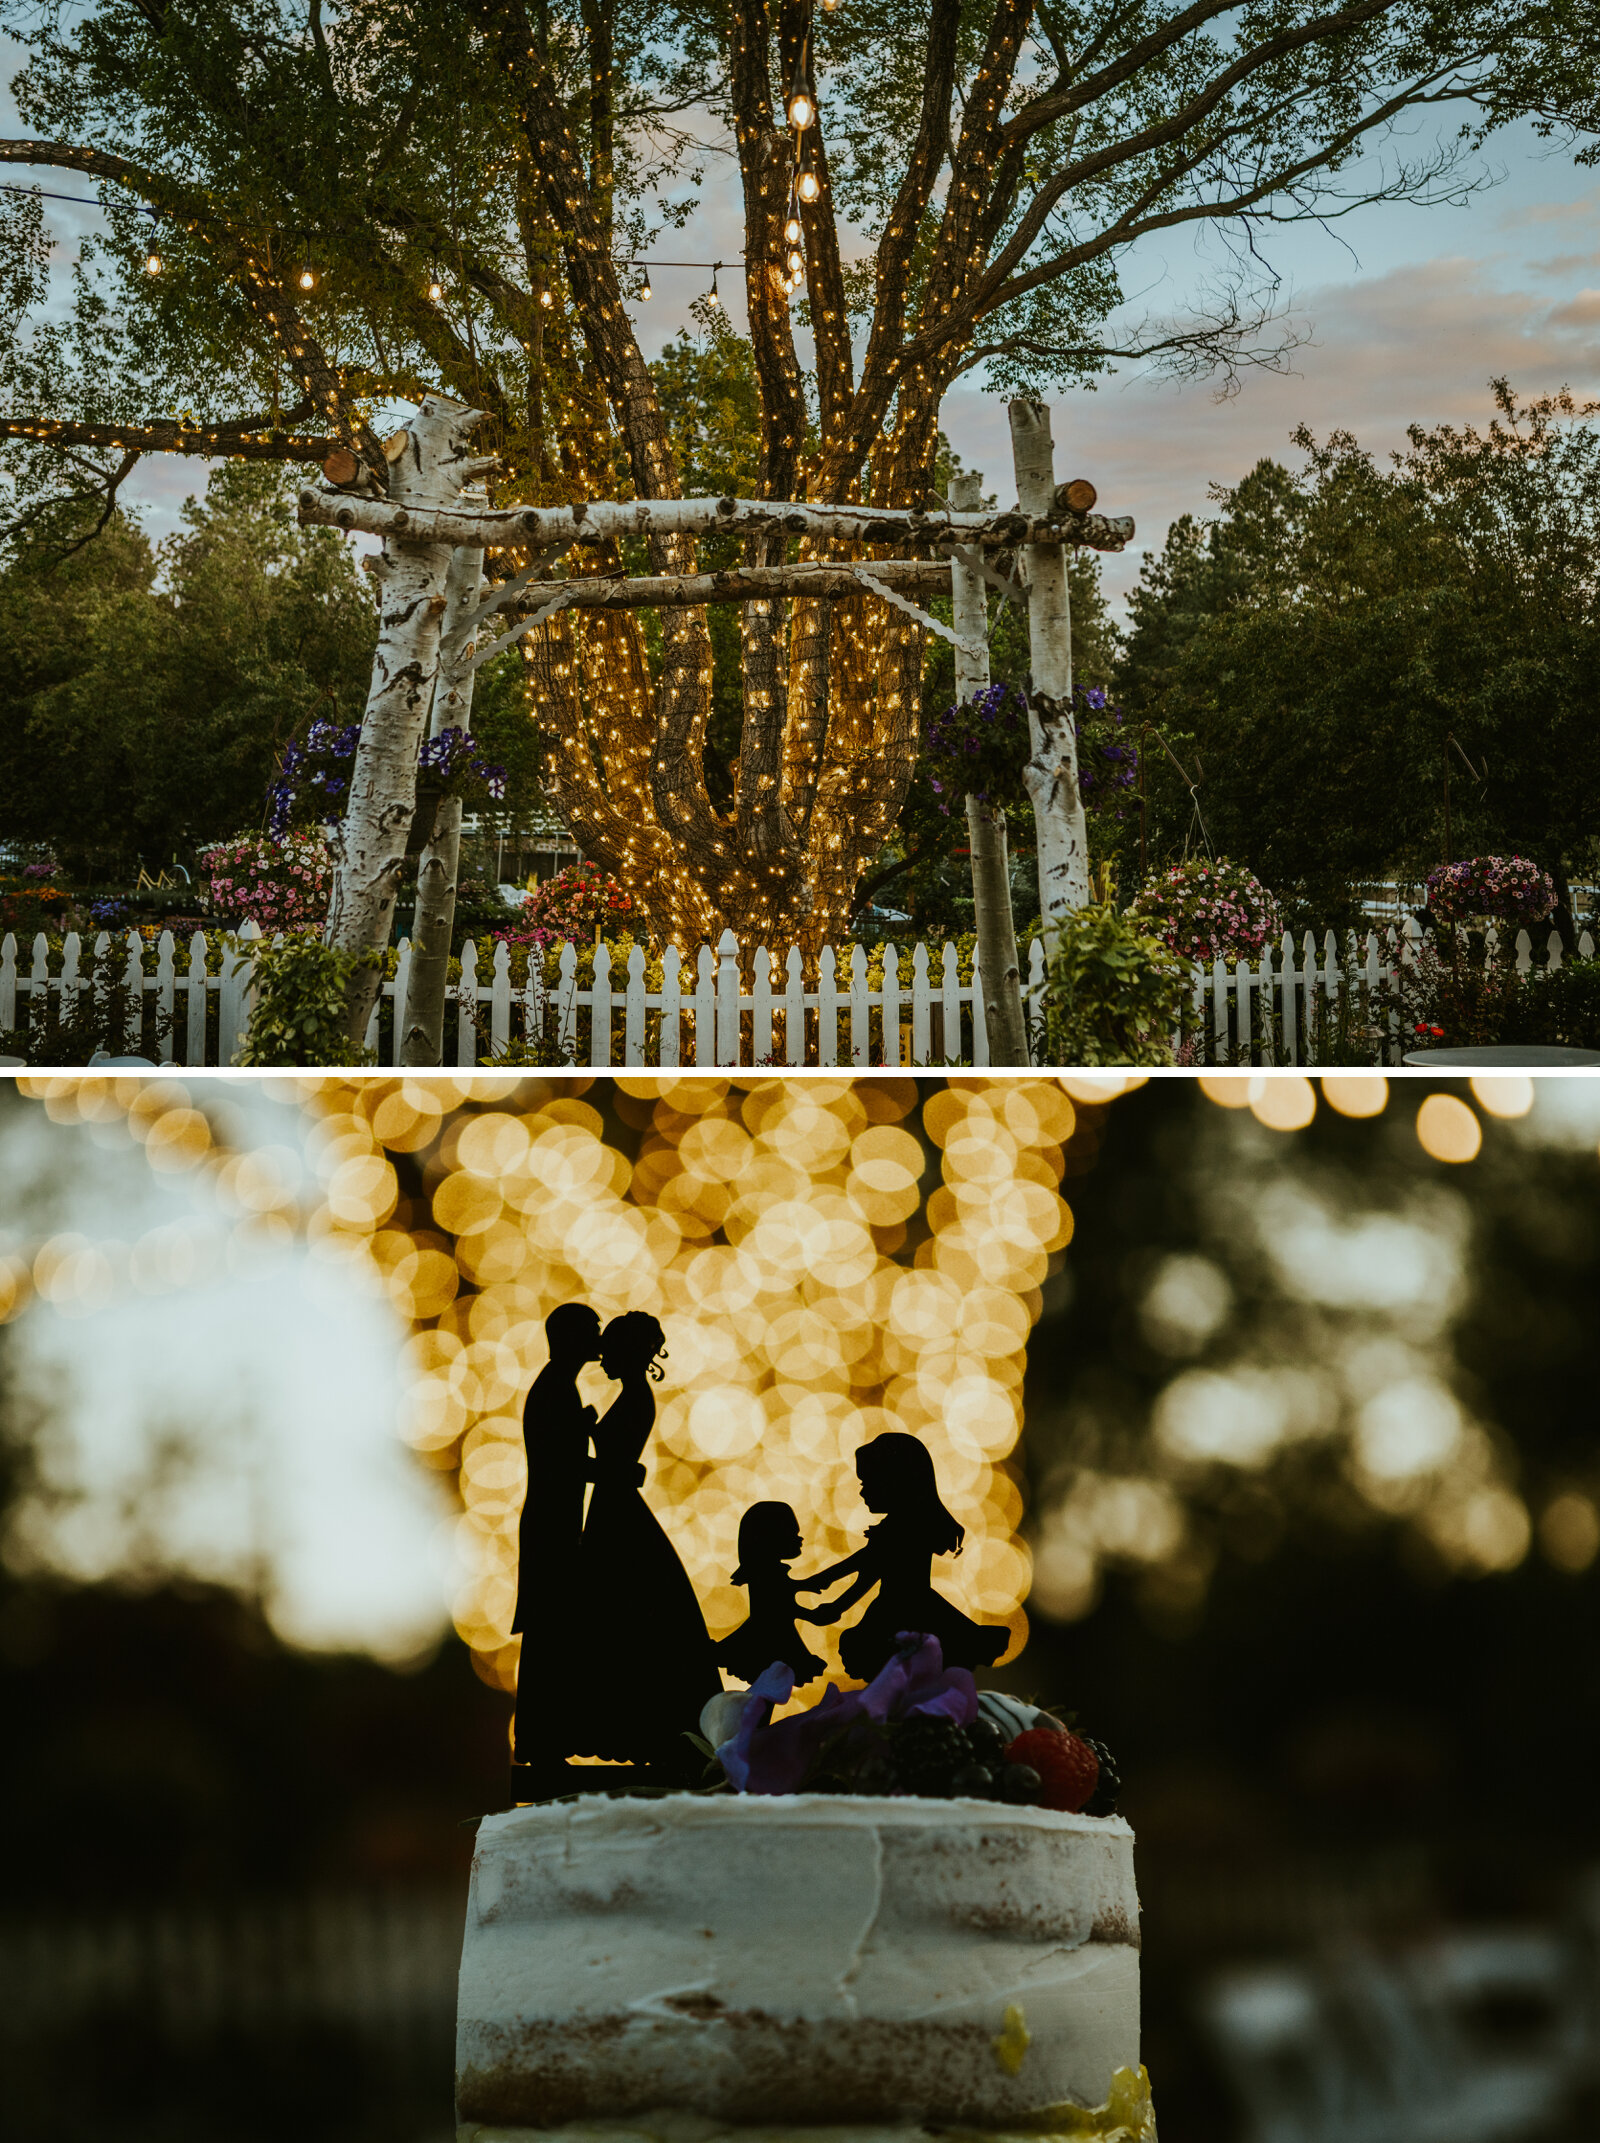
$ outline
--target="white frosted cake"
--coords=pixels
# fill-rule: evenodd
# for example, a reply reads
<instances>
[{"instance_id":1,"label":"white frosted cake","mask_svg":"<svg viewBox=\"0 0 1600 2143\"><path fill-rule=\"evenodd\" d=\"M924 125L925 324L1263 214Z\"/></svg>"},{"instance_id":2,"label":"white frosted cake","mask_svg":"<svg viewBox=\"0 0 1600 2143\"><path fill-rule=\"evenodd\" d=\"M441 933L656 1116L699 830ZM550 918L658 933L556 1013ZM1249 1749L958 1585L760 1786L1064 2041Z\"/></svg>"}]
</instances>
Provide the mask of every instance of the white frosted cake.
<instances>
[{"instance_id":1,"label":"white frosted cake","mask_svg":"<svg viewBox=\"0 0 1600 2143\"><path fill-rule=\"evenodd\" d=\"M688 2115L730 2125L958 2124L987 2130L1062 2101L1095 2108L1139 2058L1138 1909L1127 1822L983 1800L804 1794L598 1798L521 1807L482 1821L474 1861L460 1982L457 2051L458 2118L468 2127L559 2129L562 2125Z\"/></svg>"}]
</instances>

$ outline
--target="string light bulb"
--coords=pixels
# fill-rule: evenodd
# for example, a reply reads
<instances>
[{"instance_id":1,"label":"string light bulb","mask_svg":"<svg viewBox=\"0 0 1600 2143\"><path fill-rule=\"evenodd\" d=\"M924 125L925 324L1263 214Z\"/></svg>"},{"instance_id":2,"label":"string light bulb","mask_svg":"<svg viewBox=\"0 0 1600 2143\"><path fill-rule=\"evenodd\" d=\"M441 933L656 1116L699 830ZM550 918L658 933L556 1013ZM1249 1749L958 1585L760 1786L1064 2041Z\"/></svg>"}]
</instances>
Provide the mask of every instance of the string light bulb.
<instances>
[{"instance_id":1,"label":"string light bulb","mask_svg":"<svg viewBox=\"0 0 1600 2143\"><path fill-rule=\"evenodd\" d=\"M552 291L548 285L541 285L538 294L538 299L541 306L546 309L553 307L554 300Z\"/></svg>"},{"instance_id":2,"label":"string light bulb","mask_svg":"<svg viewBox=\"0 0 1600 2143\"><path fill-rule=\"evenodd\" d=\"M798 131L803 131L812 124L816 116L816 109L805 78L804 65L804 46L797 60L787 99L788 122Z\"/></svg>"},{"instance_id":3,"label":"string light bulb","mask_svg":"<svg viewBox=\"0 0 1600 2143\"><path fill-rule=\"evenodd\" d=\"M796 190L800 199L808 204L814 202L820 197L821 189L820 181L814 167L808 160L801 168L797 181Z\"/></svg>"},{"instance_id":4,"label":"string light bulb","mask_svg":"<svg viewBox=\"0 0 1600 2143\"><path fill-rule=\"evenodd\" d=\"M716 309L720 307L720 297L718 287L718 275L720 268L720 262L714 265L712 285L706 299L706 303L709 308Z\"/></svg>"},{"instance_id":5,"label":"string light bulb","mask_svg":"<svg viewBox=\"0 0 1600 2143\"><path fill-rule=\"evenodd\" d=\"M802 256L798 250L791 250L788 256L787 265L789 273L792 279L797 282L803 279L804 265Z\"/></svg>"},{"instance_id":6,"label":"string light bulb","mask_svg":"<svg viewBox=\"0 0 1600 2143\"><path fill-rule=\"evenodd\" d=\"M647 302L652 298L653 293L647 267L644 271L638 294L640 299Z\"/></svg>"},{"instance_id":7,"label":"string light bulb","mask_svg":"<svg viewBox=\"0 0 1600 2143\"><path fill-rule=\"evenodd\" d=\"M793 202L791 200L790 211L784 227L784 238L789 245L797 245L802 237L802 227Z\"/></svg>"},{"instance_id":8,"label":"string light bulb","mask_svg":"<svg viewBox=\"0 0 1600 2143\"><path fill-rule=\"evenodd\" d=\"M427 296L431 301L436 302L442 300L444 294L442 284L437 277L431 279L427 287Z\"/></svg>"},{"instance_id":9,"label":"string light bulb","mask_svg":"<svg viewBox=\"0 0 1600 2143\"><path fill-rule=\"evenodd\" d=\"M162 272L163 264L158 252L153 247L147 254L145 264L145 272L150 275L158 275Z\"/></svg>"},{"instance_id":10,"label":"string light bulb","mask_svg":"<svg viewBox=\"0 0 1600 2143\"><path fill-rule=\"evenodd\" d=\"M299 272L297 279L298 287L303 291L311 291L316 285L316 274L310 266L304 266Z\"/></svg>"}]
</instances>

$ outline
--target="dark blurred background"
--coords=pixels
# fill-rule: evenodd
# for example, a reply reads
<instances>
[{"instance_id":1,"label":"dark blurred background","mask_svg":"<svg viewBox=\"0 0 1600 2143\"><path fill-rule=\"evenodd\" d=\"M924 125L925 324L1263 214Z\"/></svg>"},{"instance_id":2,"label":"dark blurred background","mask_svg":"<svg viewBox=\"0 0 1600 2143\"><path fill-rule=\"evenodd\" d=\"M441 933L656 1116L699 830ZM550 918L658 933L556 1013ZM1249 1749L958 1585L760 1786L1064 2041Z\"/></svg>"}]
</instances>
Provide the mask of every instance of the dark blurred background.
<instances>
[{"instance_id":1,"label":"dark blurred background","mask_svg":"<svg viewBox=\"0 0 1600 2143\"><path fill-rule=\"evenodd\" d=\"M1029 1359L1024 1464L1036 1571L1032 1639L1008 1684L1076 1714L1118 1754L1145 1905L1145 2051L1166 2143L1412 2143L1421 2138L1577 2138L1598 2134L1600 1819L1597 1815L1600 1443L1595 1424L1600 1092L1451 1090L1475 1114L1482 1150L1456 1166L1425 1150L1416 1121L1433 1085L1383 1088L1326 1085L1310 1123L1287 1132L1189 1080L1160 1080L1108 1106L1083 1101L1064 1165L1076 1236L1048 1281ZM151 1565L86 1583L10 1549L0 1568L0 1698L6 1722L0 2072L8 2128L74 2143L251 2143L280 2135L441 2143L449 2132L454 1976L474 1818L504 1803L508 1705L452 1634L396 1666L284 1641L260 1585L208 1583ZM0 1326L0 1525L13 1550L48 1456L52 1392L18 1370L20 1325Z\"/></svg>"}]
</instances>

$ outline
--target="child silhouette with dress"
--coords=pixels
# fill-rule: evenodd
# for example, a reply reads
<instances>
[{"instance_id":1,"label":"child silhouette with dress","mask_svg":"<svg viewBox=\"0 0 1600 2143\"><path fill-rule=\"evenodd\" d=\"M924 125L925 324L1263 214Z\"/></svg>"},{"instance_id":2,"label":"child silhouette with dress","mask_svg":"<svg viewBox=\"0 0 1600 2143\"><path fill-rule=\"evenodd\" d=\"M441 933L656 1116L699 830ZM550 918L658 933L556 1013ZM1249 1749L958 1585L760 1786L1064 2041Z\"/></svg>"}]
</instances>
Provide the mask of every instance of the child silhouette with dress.
<instances>
[{"instance_id":1,"label":"child silhouette with dress","mask_svg":"<svg viewBox=\"0 0 1600 2143\"><path fill-rule=\"evenodd\" d=\"M806 1685L824 1670L826 1662L808 1649L796 1626L797 1619L819 1624L834 1620L834 1609L804 1610L795 1596L802 1588L789 1574L788 1563L802 1551L803 1541L793 1507L781 1501L763 1501L748 1507L740 1521L738 1540L739 1561L730 1582L748 1589L750 1612L745 1622L716 1646L716 1657L723 1668L737 1679L751 1685L772 1664L782 1661L794 1672L797 1687Z\"/></svg>"},{"instance_id":2,"label":"child silhouette with dress","mask_svg":"<svg viewBox=\"0 0 1600 2143\"><path fill-rule=\"evenodd\" d=\"M1005 1648L1009 1633L1004 1625L982 1625L969 1619L931 1585L932 1557L960 1552L965 1530L941 1502L931 1455L917 1438L905 1432L887 1432L857 1450L856 1469L866 1507L881 1517L858 1552L795 1586L796 1593L821 1593L847 1575L855 1581L825 1607L825 1619L835 1620L876 1587L878 1594L858 1623L841 1634L840 1653L845 1670L857 1680L870 1681L895 1653L901 1632L919 1632L938 1638L946 1667L976 1668L993 1664Z\"/></svg>"}]
</instances>

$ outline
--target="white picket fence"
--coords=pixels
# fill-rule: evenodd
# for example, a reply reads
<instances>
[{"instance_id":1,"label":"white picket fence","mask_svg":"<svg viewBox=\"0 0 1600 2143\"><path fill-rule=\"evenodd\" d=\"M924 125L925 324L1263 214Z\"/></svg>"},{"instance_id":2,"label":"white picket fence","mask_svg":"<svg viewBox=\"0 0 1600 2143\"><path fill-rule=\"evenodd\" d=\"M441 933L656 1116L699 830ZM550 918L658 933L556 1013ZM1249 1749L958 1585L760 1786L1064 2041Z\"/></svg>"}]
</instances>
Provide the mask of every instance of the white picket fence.
<instances>
[{"instance_id":1,"label":"white picket fence","mask_svg":"<svg viewBox=\"0 0 1600 2143\"><path fill-rule=\"evenodd\" d=\"M1403 1034L1394 995L1395 975L1425 941L1419 924L1409 915L1400 928L1345 934L1342 946L1333 931L1325 931L1320 951L1313 933L1306 930L1299 948L1286 930L1276 952L1269 946L1257 963L1216 961L1209 970L1198 966L1193 970L1185 1062L1290 1066L1340 1060L1330 1053L1333 1040L1342 1030L1348 1045L1344 1060L1398 1064L1417 1038ZM1514 940L1516 971L1525 974L1536 964L1558 969L1564 957L1560 936L1553 929L1537 951L1526 928ZM1596 953L1587 928L1578 936L1577 957L1588 960ZM1486 955L1498 959L1502 949L1497 932L1486 932Z\"/></svg>"},{"instance_id":2,"label":"white picket fence","mask_svg":"<svg viewBox=\"0 0 1600 2143\"><path fill-rule=\"evenodd\" d=\"M809 976L797 947L780 962L762 946L743 959L732 932L724 932L715 950L703 944L692 961L671 945L662 954L659 987L649 988L644 950L632 947L625 972L617 971L604 943L594 949L592 983L579 987L577 948L564 944L554 984L533 972L523 988L513 985L508 947L464 945L446 1041L445 1059L465 1067L540 1035L562 1060L592 1066L935 1066L989 1063L981 977L974 959L970 980L961 980L957 948L946 942L936 958L920 943L906 962L892 944L883 948L881 982L870 983L868 949L854 944L844 958L824 947ZM198 932L190 941L186 968L171 932L158 937L153 974L145 971L146 942L134 931L115 943L102 932L92 947L97 970L111 957L128 993L126 1052L168 1065L227 1065L234 1060L254 1008L248 953L224 954L220 973L207 973L207 940ZM19 969L15 940L9 933L0 945L0 1031L21 1025L41 991L73 996L83 989L84 948L74 933L55 958L43 933L35 939L31 968ZM401 941L394 977L384 983L365 1040L381 1063L394 1064L405 1023L412 945ZM1034 940L1029 953L1028 1007L1036 1050L1045 967L1042 942ZM262 933L248 923L238 934L242 948Z\"/></svg>"},{"instance_id":3,"label":"white picket fence","mask_svg":"<svg viewBox=\"0 0 1600 2143\"><path fill-rule=\"evenodd\" d=\"M824 949L809 973L797 947L780 959L763 946L743 955L731 931L690 959L669 945L662 957L659 987L648 987L646 953L632 947L625 972L614 970L607 946L595 947L592 983L579 987L577 948L563 945L554 984L535 974L517 988L507 946L464 946L444 1056L465 1067L537 1035L562 1060L593 1067L986 1067L989 1061L981 975L975 956L969 981L961 980L956 947L883 948L880 982L872 984L867 948ZM1289 933L1257 961L1193 969L1183 1062L1283 1065L1330 1061L1329 1037L1343 1030L1353 1061L1398 1062L1406 1045L1393 1002L1394 975L1422 938L1409 917L1400 930L1303 938L1298 949ZM127 995L126 1054L189 1067L231 1064L247 1029L253 1002L248 942L262 934L248 923L216 973L207 972L207 940L197 932L184 959L171 933L160 934L152 973L138 932L94 940L93 966L116 959ZM41 991L71 999L85 988L83 942L73 933L55 955L43 933L35 939L29 968L20 968L15 938L0 941L0 1031L21 1026ZM404 1028L412 946L404 939L369 1026L367 1044L382 1064L394 1064ZM1027 949L1026 1011L1034 1061L1041 1059L1045 947L1035 938ZM1538 950L1523 930L1515 943L1516 967L1560 966L1563 951L1556 932ZM1595 957L1588 930L1578 938L1579 957Z\"/></svg>"}]
</instances>

